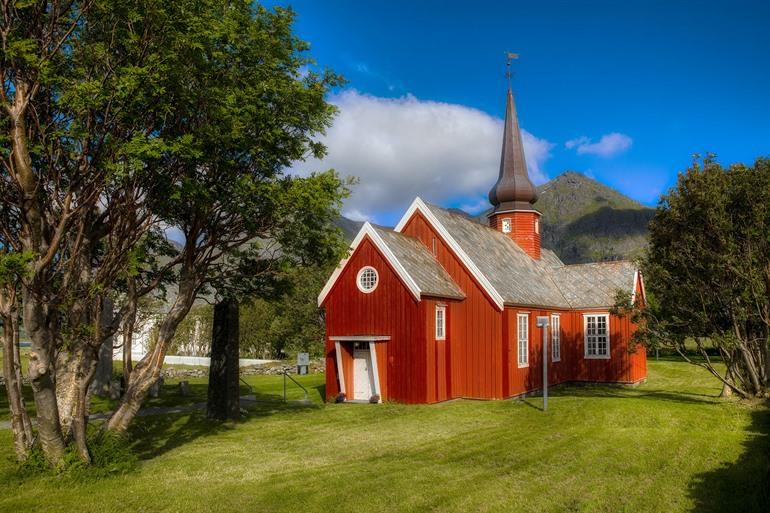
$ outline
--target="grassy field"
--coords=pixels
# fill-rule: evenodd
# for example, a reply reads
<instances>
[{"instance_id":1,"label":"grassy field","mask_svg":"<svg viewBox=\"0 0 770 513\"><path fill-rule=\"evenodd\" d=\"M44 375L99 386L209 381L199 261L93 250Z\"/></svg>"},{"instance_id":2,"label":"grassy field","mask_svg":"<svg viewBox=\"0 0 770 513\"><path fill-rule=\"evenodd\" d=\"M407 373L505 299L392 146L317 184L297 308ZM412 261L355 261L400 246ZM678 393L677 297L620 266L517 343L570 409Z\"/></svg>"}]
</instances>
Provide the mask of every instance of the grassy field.
<instances>
[{"instance_id":1,"label":"grassy field","mask_svg":"<svg viewBox=\"0 0 770 513\"><path fill-rule=\"evenodd\" d=\"M316 406L304 407L265 402L251 409L245 421L237 424L213 424L197 413L139 418L131 434L142 462L129 474L92 480L67 476L19 478L13 469L10 431L0 430L0 511L168 511L191 512L222 511L374 512L385 511L632 511L768 511L768 474L770 458L770 409L716 398L720 388L703 370L671 360L650 363L648 383L636 388L602 387L571 387L554 389L547 414L541 411L541 398L509 401L455 401L431 406L322 404L323 376L301 378L311 391ZM261 376L248 379L265 401L278 400L283 385L279 377ZM177 389L170 384L162 401L173 403ZM205 394L204 383L196 383L195 394Z\"/></svg>"}]
</instances>

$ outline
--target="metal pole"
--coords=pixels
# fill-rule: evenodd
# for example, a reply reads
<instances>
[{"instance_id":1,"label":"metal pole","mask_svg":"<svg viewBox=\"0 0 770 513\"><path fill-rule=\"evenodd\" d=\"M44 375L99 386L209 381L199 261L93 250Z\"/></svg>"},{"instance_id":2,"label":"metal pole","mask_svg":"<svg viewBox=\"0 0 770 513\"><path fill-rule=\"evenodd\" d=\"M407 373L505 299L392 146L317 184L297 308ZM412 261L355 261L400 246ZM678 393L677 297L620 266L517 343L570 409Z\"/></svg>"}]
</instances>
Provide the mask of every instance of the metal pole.
<instances>
[{"instance_id":1,"label":"metal pole","mask_svg":"<svg viewBox=\"0 0 770 513\"><path fill-rule=\"evenodd\" d=\"M548 323L546 322L542 329L543 363L543 411L547 411L548 403L548 356L547 339Z\"/></svg>"},{"instance_id":2,"label":"metal pole","mask_svg":"<svg viewBox=\"0 0 770 513\"><path fill-rule=\"evenodd\" d=\"M286 390L286 372L284 369L283 376L283 397L285 403L287 401Z\"/></svg>"}]
</instances>

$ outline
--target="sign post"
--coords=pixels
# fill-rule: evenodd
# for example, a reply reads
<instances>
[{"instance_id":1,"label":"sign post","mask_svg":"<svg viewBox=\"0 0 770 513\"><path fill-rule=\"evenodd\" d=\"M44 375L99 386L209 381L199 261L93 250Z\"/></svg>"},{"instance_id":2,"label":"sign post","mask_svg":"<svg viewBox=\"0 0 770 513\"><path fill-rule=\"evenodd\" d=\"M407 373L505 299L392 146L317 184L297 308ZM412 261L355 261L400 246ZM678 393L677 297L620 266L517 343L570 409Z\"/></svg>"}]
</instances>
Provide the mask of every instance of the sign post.
<instances>
[{"instance_id":1,"label":"sign post","mask_svg":"<svg viewBox=\"0 0 770 513\"><path fill-rule=\"evenodd\" d=\"M547 411L548 401L548 346L547 342L548 338L547 335L549 323L549 318L546 316L538 316L536 325L542 329L542 344L543 366L543 412Z\"/></svg>"},{"instance_id":2,"label":"sign post","mask_svg":"<svg viewBox=\"0 0 770 513\"><path fill-rule=\"evenodd\" d=\"M298 353L297 358L297 375L304 375L308 374L309 363L310 363L309 353Z\"/></svg>"}]
</instances>

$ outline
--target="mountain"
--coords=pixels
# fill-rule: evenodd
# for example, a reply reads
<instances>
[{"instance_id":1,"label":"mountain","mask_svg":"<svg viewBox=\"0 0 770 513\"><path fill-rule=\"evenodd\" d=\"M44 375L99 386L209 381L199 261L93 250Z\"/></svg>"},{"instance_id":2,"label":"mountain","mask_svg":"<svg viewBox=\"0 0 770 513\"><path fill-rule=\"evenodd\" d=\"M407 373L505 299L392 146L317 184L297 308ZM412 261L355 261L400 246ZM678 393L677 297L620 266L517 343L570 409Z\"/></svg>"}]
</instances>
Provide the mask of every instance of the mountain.
<instances>
[{"instance_id":1,"label":"mountain","mask_svg":"<svg viewBox=\"0 0 770 513\"><path fill-rule=\"evenodd\" d=\"M541 235L543 247L551 249L566 263L579 263L636 258L647 244L647 226L654 213L654 209L645 206L611 188L577 172L567 171L549 182L538 187L539 198L535 207L543 214ZM475 219L486 224L486 212Z\"/></svg>"},{"instance_id":2,"label":"mountain","mask_svg":"<svg viewBox=\"0 0 770 513\"><path fill-rule=\"evenodd\" d=\"M345 237L348 241L352 241L355 237L363 224L363 222L355 221L341 215L334 223L337 227L341 229Z\"/></svg>"},{"instance_id":3,"label":"mountain","mask_svg":"<svg viewBox=\"0 0 770 513\"><path fill-rule=\"evenodd\" d=\"M567 171L538 188L539 198L535 207L543 214L541 235L543 247L553 250L566 264L625 259L632 259L639 255L647 243L647 226L654 213L654 209L645 206L611 188L577 172ZM363 223L341 217L337 223L349 240L353 239ZM482 224L487 224L488 211L474 217L458 209L450 209L456 212L469 217Z\"/></svg>"},{"instance_id":4,"label":"mountain","mask_svg":"<svg viewBox=\"0 0 770 513\"><path fill-rule=\"evenodd\" d=\"M647 227L656 210L645 206L607 186L576 172L566 172L538 188L539 198L536 207L543 215L542 244L546 247L555 251L565 263L575 263L636 258L647 244Z\"/></svg>"}]
</instances>

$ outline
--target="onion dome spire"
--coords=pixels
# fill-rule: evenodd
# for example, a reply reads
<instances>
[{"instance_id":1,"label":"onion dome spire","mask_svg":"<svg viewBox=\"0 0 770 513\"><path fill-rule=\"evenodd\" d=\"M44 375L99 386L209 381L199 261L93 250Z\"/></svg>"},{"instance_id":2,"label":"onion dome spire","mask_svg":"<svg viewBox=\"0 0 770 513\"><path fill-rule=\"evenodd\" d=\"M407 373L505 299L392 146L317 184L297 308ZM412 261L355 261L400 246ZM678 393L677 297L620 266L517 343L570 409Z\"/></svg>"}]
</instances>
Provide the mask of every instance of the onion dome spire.
<instances>
[{"instance_id":1,"label":"onion dome spire","mask_svg":"<svg viewBox=\"0 0 770 513\"><path fill-rule=\"evenodd\" d=\"M537 192L528 175L521 134L512 92L509 87L507 95L507 103L499 178L490 191L489 198L495 212L518 210L534 210L533 205L537 200Z\"/></svg>"}]
</instances>

